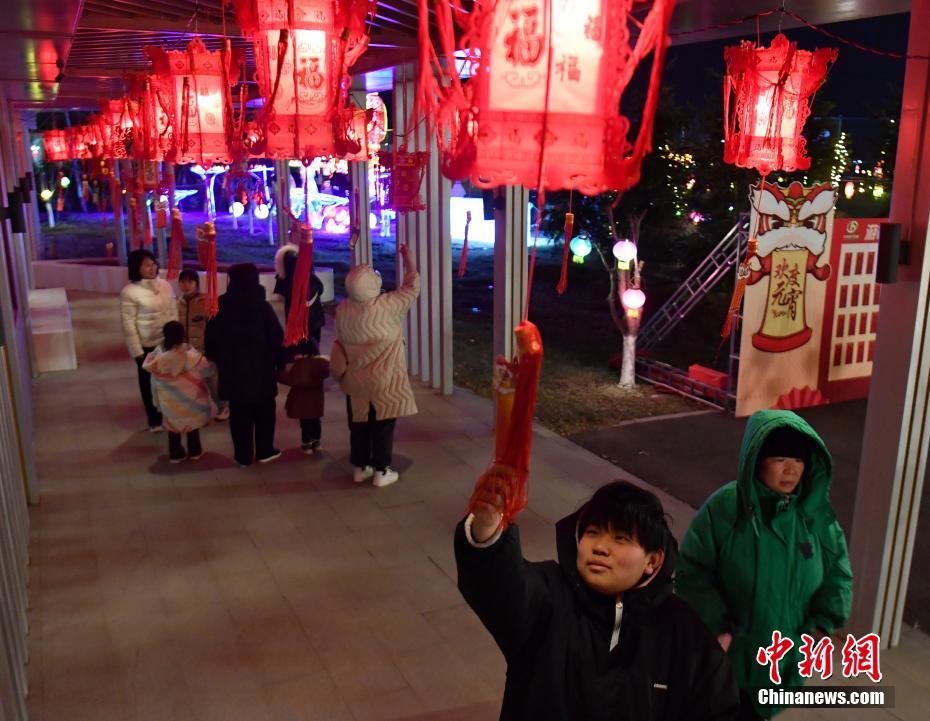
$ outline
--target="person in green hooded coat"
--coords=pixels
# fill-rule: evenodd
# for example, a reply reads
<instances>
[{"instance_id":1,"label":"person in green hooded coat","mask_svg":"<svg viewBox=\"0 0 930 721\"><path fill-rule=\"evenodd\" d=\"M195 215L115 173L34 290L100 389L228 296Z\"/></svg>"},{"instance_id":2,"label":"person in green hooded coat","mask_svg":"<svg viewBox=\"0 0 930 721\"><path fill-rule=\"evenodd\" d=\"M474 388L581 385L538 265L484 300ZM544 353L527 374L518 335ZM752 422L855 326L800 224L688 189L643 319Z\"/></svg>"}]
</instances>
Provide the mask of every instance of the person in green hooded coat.
<instances>
[{"instance_id":1,"label":"person in green hooded coat","mask_svg":"<svg viewBox=\"0 0 930 721\"><path fill-rule=\"evenodd\" d=\"M794 641L793 649L779 662L782 689L803 686L799 670L801 634L829 635L848 621L852 601L852 576L846 541L829 500L833 460L821 438L806 421L791 411L764 410L750 416L741 447L737 479L718 489L697 512L681 542L676 592L692 605L729 655L741 692L740 719L770 718L782 709L759 704L758 689L774 687L769 678L769 666L757 662L758 649L771 646L773 630Z\"/></svg>"}]
</instances>

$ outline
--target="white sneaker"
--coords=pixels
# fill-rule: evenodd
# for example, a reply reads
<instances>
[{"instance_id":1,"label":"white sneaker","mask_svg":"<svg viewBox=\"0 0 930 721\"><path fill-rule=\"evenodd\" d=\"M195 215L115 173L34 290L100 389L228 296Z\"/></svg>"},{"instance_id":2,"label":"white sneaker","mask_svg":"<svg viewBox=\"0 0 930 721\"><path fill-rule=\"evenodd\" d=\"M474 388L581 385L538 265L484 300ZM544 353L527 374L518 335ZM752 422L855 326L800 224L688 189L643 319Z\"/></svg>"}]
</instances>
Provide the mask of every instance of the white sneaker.
<instances>
[{"instance_id":1,"label":"white sneaker","mask_svg":"<svg viewBox=\"0 0 930 721\"><path fill-rule=\"evenodd\" d=\"M156 426L150 426L149 428L149 432L152 433L161 433L165 431L164 427L162 425L158 425Z\"/></svg>"},{"instance_id":2,"label":"white sneaker","mask_svg":"<svg viewBox=\"0 0 930 721\"><path fill-rule=\"evenodd\" d=\"M387 467L384 471L375 471L372 483L374 487L384 487L392 484L399 480L399 473Z\"/></svg>"},{"instance_id":3,"label":"white sneaker","mask_svg":"<svg viewBox=\"0 0 930 721\"><path fill-rule=\"evenodd\" d=\"M374 473L374 469L370 466L363 467L355 467L353 470L353 481L356 483L362 483L371 478Z\"/></svg>"}]
</instances>

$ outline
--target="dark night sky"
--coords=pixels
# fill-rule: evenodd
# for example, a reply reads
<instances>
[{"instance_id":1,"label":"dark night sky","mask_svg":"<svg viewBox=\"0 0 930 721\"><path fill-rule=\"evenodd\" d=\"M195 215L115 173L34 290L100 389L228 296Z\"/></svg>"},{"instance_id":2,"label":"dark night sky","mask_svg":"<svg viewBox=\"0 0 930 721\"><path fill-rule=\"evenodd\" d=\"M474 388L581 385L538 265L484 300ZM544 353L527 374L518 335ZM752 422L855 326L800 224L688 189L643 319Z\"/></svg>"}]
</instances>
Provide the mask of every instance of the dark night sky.
<instances>
[{"instance_id":1,"label":"dark night sky","mask_svg":"<svg viewBox=\"0 0 930 721\"><path fill-rule=\"evenodd\" d=\"M905 62L868 53L838 42L816 31L806 28L792 28L784 31L789 40L797 41L799 48L808 50L820 47L836 47L839 51L838 58L820 92L824 98L836 104L835 115L868 117L876 106L888 105L890 97L897 97L896 106L900 105ZM668 51L664 83L675 87L674 94L681 102L703 104L711 97L722 103L721 79L724 70L723 47L739 43L740 37L727 40L685 45L673 45ZM875 49L904 54L907 49L909 13L822 26L833 33ZM774 34L762 34L762 44L768 44Z\"/></svg>"}]
</instances>

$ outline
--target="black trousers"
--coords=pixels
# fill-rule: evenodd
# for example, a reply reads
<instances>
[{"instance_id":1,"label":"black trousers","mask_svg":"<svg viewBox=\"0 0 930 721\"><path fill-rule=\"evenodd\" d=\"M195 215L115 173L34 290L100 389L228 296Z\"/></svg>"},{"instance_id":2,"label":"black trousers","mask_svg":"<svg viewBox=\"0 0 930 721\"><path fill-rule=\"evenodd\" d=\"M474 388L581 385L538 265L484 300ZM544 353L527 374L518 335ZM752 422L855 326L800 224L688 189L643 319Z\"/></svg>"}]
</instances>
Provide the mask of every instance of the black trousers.
<instances>
[{"instance_id":1,"label":"black trousers","mask_svg":"<svg viewBox=\"0 0 930 721\"><path fill-rule=\"evenodd\" d=\"M376 420L376 413L373 405L369 404L369 410L367 420L356 422L352 415L351 398L347 397L347 411L350 434L350 461L353 466L360 467L371 466L377 470L382 471L391 465L396 418Z\"/></svg>"},{"instance_id":2,"label":"black trousers","mask_svg":"<svg viewBox=\"0 0 930 721\"><path fill-rule=\"evenodd\" d=\"M250 465L253 461L269 457L275 453L274 438L276 415L276 406L274 396L260 401L251 401L229 400L230 415L229 424L234 450L234 459L241 465Z\"/></svg>"},{"instance_id":3,"label":"black trousers","mask_svg":"<svg viewBox=\"0 0 930 721\"><path fill-rule=\"evenodd\" d=\"M202 448L198 429L187 433L187 440L188 448L186 453L182 441L182 434L169 431L168 435L169 445L169 457L172 459L182 459L188 456L195 457L201 455Z\"/></svg>"},{"instance_id":4,"label":"black trousers","mask_svg":"<svg viewBox=\"0 0 930 721\"><path fill-rule=\"evenodd\" d=\"M304 444L321 440L321 419L317 418L308 418L306 419L300 419L301 443Z\"/></svg>"},{"instance_id":5,"label":"black trousers","mask_svg":"<svg viewBox=\"0 0 930 721\"><path fill-rule=\"evenodd\" d=\"M142 364L146 355L155 348L143 348L143 356L134 360L136 360L140 393L147 417L149 427L156 427L162 425L162 415L155 406L152 399L151 378L151 374L142 368Z\"/></svg>"}]
</instances>

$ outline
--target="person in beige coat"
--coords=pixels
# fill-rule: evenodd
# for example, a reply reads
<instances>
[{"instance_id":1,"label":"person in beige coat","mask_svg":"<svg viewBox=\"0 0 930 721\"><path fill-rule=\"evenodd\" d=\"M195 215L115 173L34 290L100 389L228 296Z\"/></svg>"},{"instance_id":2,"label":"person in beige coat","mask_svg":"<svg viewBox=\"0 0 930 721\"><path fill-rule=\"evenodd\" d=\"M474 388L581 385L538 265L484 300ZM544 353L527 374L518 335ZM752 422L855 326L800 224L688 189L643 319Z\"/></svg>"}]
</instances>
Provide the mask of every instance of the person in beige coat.
<instances>
[{"instance_id":1,"label":"person in beige coat","mask_svg":"<svg viewBox=\"0 0 930 721\"><path fill-rule=\"evenodd\" d=\"M163 343L163 327L168 321L178 321L177 303L172 285L158 276L158 265L152 253L144 249L138 249L131 252L127 259L129 281L119 294L124 337L130 355L136 360L140 392L148 421L149 431L162 432L162 417L152 398L150 374L141 366L147 354Z\"/></svg>"},{"instance_id":2,"label":"person in beige coat","mask_svg":"<svg viewBox=\"0 0 930 721\"><path fill-rule=\"evenodd\" d=\"M347 297L336 309L336 341L332 349L331 371L346 394L350 432L350 460L354 467L353 480L359 484L373 476L373 486L384 487L399 480L399 474L390 468L393 448L393 434L397 418L415 414L417 409L407 370L403 329L404 317L419 294L419 278L413 257L407 245L399 248L404 264L404 281L397 290L381 294L381 277L368 265L355 266L345 278Z\"/></svg>"}]
</instances>

